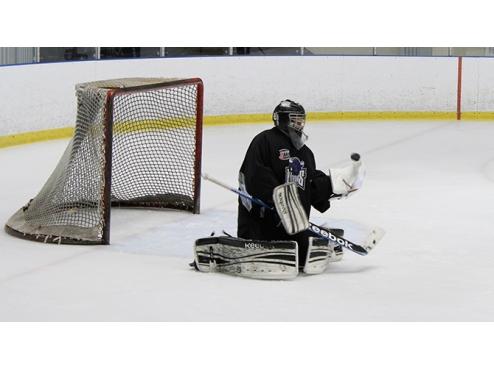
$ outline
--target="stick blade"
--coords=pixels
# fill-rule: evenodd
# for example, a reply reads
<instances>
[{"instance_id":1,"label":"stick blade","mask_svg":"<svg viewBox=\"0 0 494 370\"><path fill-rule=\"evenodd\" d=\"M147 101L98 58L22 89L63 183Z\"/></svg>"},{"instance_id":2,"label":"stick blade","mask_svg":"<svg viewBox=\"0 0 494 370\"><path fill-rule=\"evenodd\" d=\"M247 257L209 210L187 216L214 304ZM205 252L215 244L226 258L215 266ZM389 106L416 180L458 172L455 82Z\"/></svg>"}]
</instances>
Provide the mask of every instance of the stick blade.
<instances>
[{"instance_id":1,"label":"stick blade","mask_svg":"<svg viewBox=\"0 0 494 370\"><path fill-rule=\"evenodd\" d=\"M368 252L372 250L380 241L384 236L385 234L385 230L379 227L374 227L368 237L364 244L365 248Z\"/></svg>"}]
</instances>

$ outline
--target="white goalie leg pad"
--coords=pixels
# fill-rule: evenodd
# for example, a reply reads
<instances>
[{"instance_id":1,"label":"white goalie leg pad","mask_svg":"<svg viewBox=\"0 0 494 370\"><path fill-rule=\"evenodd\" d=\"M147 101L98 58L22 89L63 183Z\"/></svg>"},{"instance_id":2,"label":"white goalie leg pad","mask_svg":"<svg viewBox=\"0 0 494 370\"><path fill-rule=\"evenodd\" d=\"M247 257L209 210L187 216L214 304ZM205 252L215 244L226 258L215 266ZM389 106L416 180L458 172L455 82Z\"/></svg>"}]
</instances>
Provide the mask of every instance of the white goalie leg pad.
<instances>
[{"instance_id":1,"label":"white goalie leg pad","mask_svg":"<svg viewBox=\"0 0 494 370\"><path fill-rule=\"evenodd\" d=\"M294 279L298 274L298 246L296 241L263 241L249 240L231 237L221 237L214 237L204 238L196 240L194 247L194 259L197 269L202 272L217 272L251 278L262 279Z\"/></svg>"},{"instance_id":2,"label":"white goalie leg pad","mask_svg":"<svg viewBox=\"0 0 494 370\"><path fill-rule=\"evenodd\" d=\"M273 199L276 210L287 233L287 234L292 235L307 229L309 225L308 217L303 207L298 192L296 183L288 183L276 187L273 191Z\"/></svg>"},{"instance_id":3,"label":"white goalie leg pad","mask_svg":"<svg viewBox=\"0 0 494 370\"><path fill-rule=\"evenodd\" d=\"M303 271L307 274L321 274L326 270L330 263L340 261L343 256L343 251L341 247L335 243L321 238L309 237L309 243L305 265Z\"/></svg>"}]
</instances>

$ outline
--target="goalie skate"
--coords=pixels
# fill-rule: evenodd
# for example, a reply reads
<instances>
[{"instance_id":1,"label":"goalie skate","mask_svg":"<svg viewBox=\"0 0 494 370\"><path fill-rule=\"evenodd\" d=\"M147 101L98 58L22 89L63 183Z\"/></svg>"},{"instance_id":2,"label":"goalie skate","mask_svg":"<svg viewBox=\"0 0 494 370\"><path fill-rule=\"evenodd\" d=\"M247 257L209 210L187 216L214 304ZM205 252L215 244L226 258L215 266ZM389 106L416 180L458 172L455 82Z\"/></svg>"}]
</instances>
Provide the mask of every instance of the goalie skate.
<instances>
[{"instance_id":1,"label":"goalie skate","mask_svg":"<svg viewBox=\"0 0 494 370\"><path fill-rule=\"evenodd\" d=\"M197 239L194 246L194 257L195 267L202 272L217 272L246 277L260 279L291 279L296 277L298 273L298 262L297 243L293 241L261 241L241 239L232 237L222 236L218 237L212 237Z\"/></svg>"},{"instance_id":2,"label":"goalie skate","mask_svg":"<svg viewBox=\"0 0 494 370\"><path fill-rule=\"evenodd\" d=\"M303 271L307 274L318 274L322 273L326 270L330 263L341 261L343 257L343 248L336 243L321 238L310 237L306 261Z\"/></svg>"}]
</instances>

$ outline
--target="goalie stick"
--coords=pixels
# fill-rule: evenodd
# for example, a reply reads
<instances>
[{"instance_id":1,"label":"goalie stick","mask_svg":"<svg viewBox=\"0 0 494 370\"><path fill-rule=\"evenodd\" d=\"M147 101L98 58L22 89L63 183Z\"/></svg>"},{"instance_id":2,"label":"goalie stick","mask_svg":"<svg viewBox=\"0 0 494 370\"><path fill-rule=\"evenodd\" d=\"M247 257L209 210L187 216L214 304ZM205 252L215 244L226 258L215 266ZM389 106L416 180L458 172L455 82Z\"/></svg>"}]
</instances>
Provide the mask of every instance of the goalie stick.
<instances>
[{"instance_id":1,"label":"goalie stick","mask_svg":"<svg viewBox=\"0 0 494 370\"><path fill-rule=\"evenodd\" d=\"M309 226L307 230L311 231L313 234L328 240L332 241L349 250L360 255L367 255L370 250L375 246L384 235L384 231L376 228L372 230L364 244L361 245L351 242L345 238L336 236L329 230L321 226L316 225L309 221ZM255 203L274 212L277 211L273 208L260 199L254 197L247 193L235 188L231 187L207 174L202 174L202 177L206 180L210 181L243 197L250 200Z\"/></svg>"}]
</instances>

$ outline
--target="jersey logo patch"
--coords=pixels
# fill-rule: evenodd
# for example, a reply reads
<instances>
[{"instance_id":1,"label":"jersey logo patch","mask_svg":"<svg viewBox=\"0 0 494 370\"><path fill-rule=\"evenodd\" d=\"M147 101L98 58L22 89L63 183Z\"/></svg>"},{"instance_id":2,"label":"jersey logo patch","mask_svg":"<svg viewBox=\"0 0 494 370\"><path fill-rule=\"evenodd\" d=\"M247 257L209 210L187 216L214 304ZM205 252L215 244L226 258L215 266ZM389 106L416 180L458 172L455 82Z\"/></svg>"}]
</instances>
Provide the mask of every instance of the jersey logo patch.
<instances>
[{"instance_id":1,"label":"jersey logo patch","mask_svg":"<svg viewBox=\"0 0 494 370\"><path fill-rule=\"evenodd\" d=\"M282 160L289 160L290 158L290 153L288 149L280 149L279 152L279 159Z\"/></svg>"},{"instance_id":2,"label":"jersey logo patch","mask_svg":"<svg viewBox=\"0 0 494 370\"><path fill-rule=\"evenodd\" d=\"M299 187L305 190L305 186L307 174L307 170L304 166L304 162L300 160L300 159L296 157L291 157L293 158L289 158L289 165L285 169L285 183L293 182Z\"/></svg>"}]
</instances>

